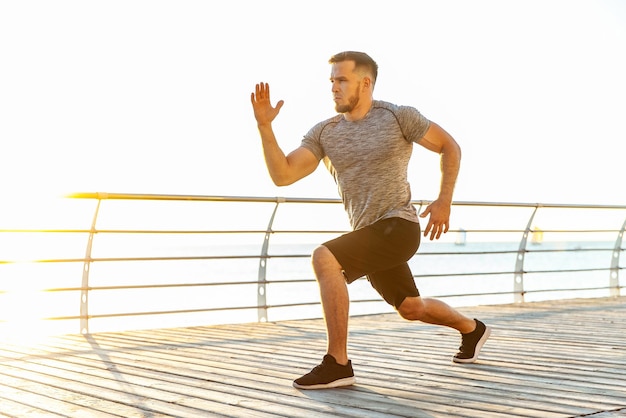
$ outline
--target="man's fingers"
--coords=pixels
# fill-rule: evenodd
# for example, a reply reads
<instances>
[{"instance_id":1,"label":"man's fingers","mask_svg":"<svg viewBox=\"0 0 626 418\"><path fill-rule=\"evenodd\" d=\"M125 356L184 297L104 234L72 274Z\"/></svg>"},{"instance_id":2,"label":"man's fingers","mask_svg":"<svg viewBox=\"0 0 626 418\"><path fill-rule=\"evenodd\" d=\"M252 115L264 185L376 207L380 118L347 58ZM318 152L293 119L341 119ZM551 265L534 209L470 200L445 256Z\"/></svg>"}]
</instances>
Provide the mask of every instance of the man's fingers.
<instances>
[{"instance_id":1,"label":"man's fingers","mask_svg":"<svg viewBox=\"0 0 626 418\"><path fill-rule=\"evenodd\" d=\"M257 103L262 101L267 102L271 105L270 96L270 88L268 83L259 82L255 87L255 91L252 95L252 99L253 103ZM277 111L284 103L282 100L277 103L276 107Z\"/></svg>"},{"instance_id":2,"label":"man's fingers","mask_svg":"<svg viewBox=\"0 0 626 418\"><path fill-rule=\"evenodd\" d=\"M441 229L439 225L434 225L431 232L430 237L430 239L431 241L436 238L438 239L441 233Z\"/></svg>"},{"instance_id":3,"label":"man's fingers","mask_svg":"<svg viewBox=\"0 0 626 418\"><path fill-rule=\"evenodd\" d=\"M264 91L265 97L269 102L270 98L270 88L268 83L264 83Z\"/></svg>"},{"instance_id":4,"label":"man's fingers","mask_svg":"<svg viewBox=\"0 0 626 418\"><path fill-rule=\"evenodd\" d=\"M254 96L257 101L264 99L269 99L269 87L268 83L265 83L261 82L257 84L256 83L255 89Z\"/></svg>"},{"instance_id":5,"label":"man's fingers","mask_svg":"<svg viewBox=\"0 0 626 418\"><path fill-rule=\"evenodd\" d=\"M429 233L433 230L434 225L433 225L432 221L429 221L424 231L424 237L427 237Z\"/></svg>"},{"instance_id":6,"label":"man's fingers","mask_svg":"<svg viewBox=\"0 0 626 418\"><path fill-rule=\"evenodd\" d=\"M269 84L261 82L258 86L259 86L258 93L257 93L260 99L265 99L269 100L270 96Z\"/></svg>"},{"instance_id":7,"label":"man's fingers","mask_svg":"<svg viewBox=\"0 0 626 418\"><path fill-rule=\"evenodd\" d=\"M448 223L438 223L431 221L427 225L426 229L424 231L424 237L427 237L430 233L430 240L439 239L443 233L447 233L449 229Z\"/></svg>"},{"instance_id":8,"label":"man's fingers","mask_svg":"<svg viewBox=\"0 0 626 418\"><path fill-rule=\"evenodd\" d=\"M261 82L255 85L255 89L251 96L251 101L255 117L258 124L271 123L275 118L284 104L284 100L279 100L274 108L272 105L270 99L270 89L268 83Z\"/></svg>"},{"instance_id":9,"label":"man's fingers","mask_svg":"<svg viewBox=\"0 0 626 418\"><path fill-rule=\"evenodd\" d=\"M440 237L442 232L441 227L440 225L433 225L432 230L431 228L430 239L431 241L436 238L437 240Z\"/></svg>"}]
</instances>

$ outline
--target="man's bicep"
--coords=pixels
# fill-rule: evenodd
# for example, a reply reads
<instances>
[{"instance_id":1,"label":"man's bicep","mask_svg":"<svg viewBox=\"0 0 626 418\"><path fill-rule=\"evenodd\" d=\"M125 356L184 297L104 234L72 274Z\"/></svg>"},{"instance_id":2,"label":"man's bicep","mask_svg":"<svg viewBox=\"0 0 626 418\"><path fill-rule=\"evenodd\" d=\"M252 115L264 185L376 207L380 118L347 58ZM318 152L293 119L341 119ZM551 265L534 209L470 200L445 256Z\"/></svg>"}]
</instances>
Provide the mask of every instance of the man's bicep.
<instances>
[{"instance_id":1,"label":"man's bicep","mask_svg":"<svg viewBox=\"0 0 626 418\"><path fill-rule=\"evenodd\" d=\"M293 182L305 177L315 171L319 164L319 160L311 150L303 146L301 146L290 153L287 157L288 163L293 176Z\"/></svg>"},{"instance_id":2,"label":"man's bicep","mask_svg":"<svg viewBox=\"0 0 626 418\"><path fill-rule=\"evenodd\" d=\"M452 143L456 144L455 141L450 134L449 134L442 128L437 124L431 121L429 128L424 136L418 143L422 146L432 151L437 153L441 153L446 145Z\"/></svg>"}]
</instances>

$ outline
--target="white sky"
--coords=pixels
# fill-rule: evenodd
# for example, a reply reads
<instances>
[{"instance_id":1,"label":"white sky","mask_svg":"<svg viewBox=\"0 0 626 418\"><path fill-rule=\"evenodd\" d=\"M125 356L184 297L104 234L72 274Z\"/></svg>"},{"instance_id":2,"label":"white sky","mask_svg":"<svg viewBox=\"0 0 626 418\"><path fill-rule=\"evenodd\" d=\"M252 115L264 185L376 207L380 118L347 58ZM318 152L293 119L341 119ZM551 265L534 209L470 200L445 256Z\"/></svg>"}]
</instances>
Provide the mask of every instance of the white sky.
<instances>
[{"instance_id":1,"label":"white sky","mask_svg":"<svg viewBox=\"0 0 626 418\"><path fill-rule=\"evenodd\" d=\"M626 3L619 0L501 0L271 1L236 0L232 1L7 1L0 3L0 139L2 146L0 192L51 194L85 191L251 196L336 196L335 184L322 166L309 178L288 188L274 188L266 172L249 98L257 81L270 81L274 100L284 99L286 103L274 126L285 152L298 146L303 134L315 123L334 114L330 91L328 57L345 49L367 51L381 66L374 98L413 106L453 134L465 152L455 200L561 203L626 204L625 160L626 116ZM439 186L438 156L416 146L411 166L414 199L434 199Z\"/></svg>"}]
</instances>

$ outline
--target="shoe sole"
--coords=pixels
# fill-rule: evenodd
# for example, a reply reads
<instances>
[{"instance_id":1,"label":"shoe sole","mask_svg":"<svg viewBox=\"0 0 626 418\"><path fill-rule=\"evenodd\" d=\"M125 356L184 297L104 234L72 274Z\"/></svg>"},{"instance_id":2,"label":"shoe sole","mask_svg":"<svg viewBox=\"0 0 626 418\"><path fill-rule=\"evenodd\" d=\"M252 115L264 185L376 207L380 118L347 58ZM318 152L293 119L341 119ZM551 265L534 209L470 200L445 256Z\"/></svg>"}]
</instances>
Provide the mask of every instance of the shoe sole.
<instances>
[{"instance_id":1,"label":"shoe sole","mask_svg":"<svg viewBox=\"0 0 626 418\"><path fill-rule=\"evenodd\" d=\"M462 363L466 364L468 363L472 363L476 361L481 350L483 346L489 337L491 333L491 327L487 326L484 333L477 343L475 350L474 356L470 358L464 359L453 357L453 362L458 363Z\"/></svg>"},{"instance_id":2,"label":"shoe sole","mask_svg":"<svg viewBox=\"0 0 626 418\"><path fill-rule=\"evenodd\" d=\"M343 387L352 385L356 383L355 377L346 377L348 378L339 379L325 384L307 385L299 385L294 381L292 386L298 389L309 390L325 389Z\"/></svg>"}]
</instances>

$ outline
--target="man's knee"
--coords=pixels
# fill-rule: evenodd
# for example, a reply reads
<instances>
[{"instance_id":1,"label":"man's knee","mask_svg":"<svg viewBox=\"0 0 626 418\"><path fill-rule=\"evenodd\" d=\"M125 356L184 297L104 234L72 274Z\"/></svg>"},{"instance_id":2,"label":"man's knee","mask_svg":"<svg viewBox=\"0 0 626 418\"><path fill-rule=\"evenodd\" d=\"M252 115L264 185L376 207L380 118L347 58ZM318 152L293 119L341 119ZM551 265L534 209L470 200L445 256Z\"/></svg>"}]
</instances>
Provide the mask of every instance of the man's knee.
<instances>
[{"instance_id":1,"label":"man's knee","mask_svg":"<svg viewBox=\"0 0 626 418\"><path fill-rule=\"evenodd\" d=\"M314 270L318 279L328 273L341 273L342 269L341 265L339 263L331 251L324 245L320 245L313 251L311 259Z\"/></svg>"},{"instance_id":2,"label":"man's knee","mask_svg":"<svg viewBox=\"0 0 626 418\"><path fill-rule=\"evenodd\" d=\"M397 311L402 318L409 320L419 320L423 317L425 308L421 297L406 297L402 303L397 307Z\"/></svg>"},{"instance_id":3,"label":"man's knee","mask_svg":"<svg viewBox=\"0 0 626 418\"><path fill-rule=\"evenodd\" d=\"M330 250L324 245L321 245L313 250L311 258L313 265L323 265L327 264L333 260L334 256Z\"/></svg>"}]
</instances>

